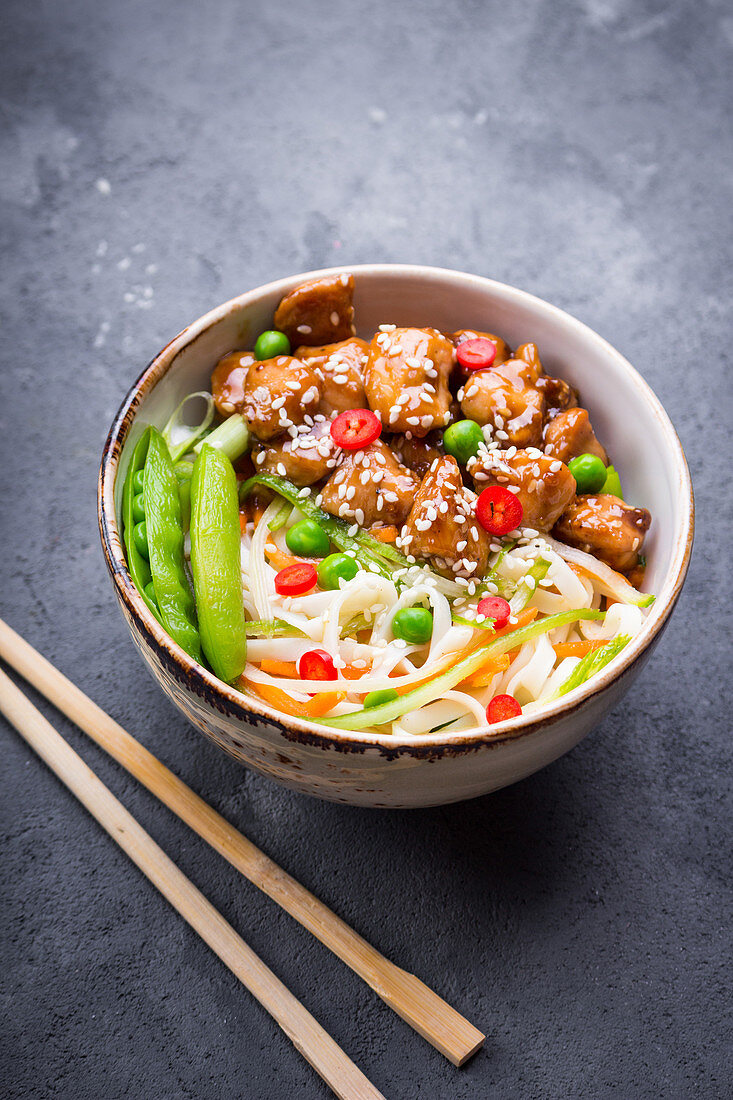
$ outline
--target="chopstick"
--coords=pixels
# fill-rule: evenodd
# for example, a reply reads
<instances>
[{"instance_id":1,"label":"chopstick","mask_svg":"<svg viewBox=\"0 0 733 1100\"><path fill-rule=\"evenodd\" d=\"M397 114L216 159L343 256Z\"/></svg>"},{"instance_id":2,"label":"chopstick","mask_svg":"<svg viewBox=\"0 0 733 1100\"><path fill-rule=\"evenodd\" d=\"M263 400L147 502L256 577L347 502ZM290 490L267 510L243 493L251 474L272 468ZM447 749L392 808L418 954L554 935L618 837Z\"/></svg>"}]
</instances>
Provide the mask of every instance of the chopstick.
<instances>
[{"instance_id":1,"label":"chopstick","mask_svg":"<svg viewBox=\"0 0 733 1100\"><path fill-rule=\"evenodd\" d=\"M462 1066L484 1044L485 1036L422 981L389 961L324 904L230 824L0 618L0 657L18 672L241 873L306 928L366 982L382 1000L455 1065Z\"/></svg>"},{"instance_id":2,"label":"chopstick","mask_svg":"<svg viewBox=\"0 0 733 1100\"><path fill-rule=\"evenodd\" d=\"M26 741L72 792L162 894L272 1016L301 1053L338 1097L348 1100L384 1100L383 1094L378 1091L317 1021L244 941L198 889L181 871L5 673L0 669L0 710Z\"/></svg>"}]
</instances>

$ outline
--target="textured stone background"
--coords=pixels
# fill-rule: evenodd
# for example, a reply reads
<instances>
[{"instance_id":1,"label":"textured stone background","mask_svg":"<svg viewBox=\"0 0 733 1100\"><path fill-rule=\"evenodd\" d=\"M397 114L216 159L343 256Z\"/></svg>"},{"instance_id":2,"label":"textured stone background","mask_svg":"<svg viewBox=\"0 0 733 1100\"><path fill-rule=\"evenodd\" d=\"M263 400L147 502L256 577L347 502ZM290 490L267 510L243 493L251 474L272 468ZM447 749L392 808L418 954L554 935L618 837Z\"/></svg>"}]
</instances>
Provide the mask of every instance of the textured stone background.
<instances>
[{"instance_id":1,"label":"textured stone background","mask_svg":"<svg viewBox=\"0 0 733 1100\"><path fill-rule=\"evenodd\" d=\"M0 439L2 615L236 824L396 961L430 982L489 1033L485 1051L458 1072L391 1014L353 975L204 846L72 728L53 715L69 740L389 1097L723 1097L731 1088L724 969L730 906L730 493L731 99L733 17L724 0L561 0L557 2L285 3L5 0L0 66L1 358ZM115 607L95 528L95 482L100 449L111 418L131 380L169 337L212 305L274 277L323 265L371 261L427 262L491 275L547 297L602 332L640 368L673 416L690 460L699 509L696 551L685 594L655 657L623 704L573 753L513 789L464 805L410 814L361 811L313 802L242 771L184 724L145 674ZM328 1092L276 1027L9 728L1 722L3 834L2 1092L12 1097L321 1097Z\"/></svg>"}]
</instances>

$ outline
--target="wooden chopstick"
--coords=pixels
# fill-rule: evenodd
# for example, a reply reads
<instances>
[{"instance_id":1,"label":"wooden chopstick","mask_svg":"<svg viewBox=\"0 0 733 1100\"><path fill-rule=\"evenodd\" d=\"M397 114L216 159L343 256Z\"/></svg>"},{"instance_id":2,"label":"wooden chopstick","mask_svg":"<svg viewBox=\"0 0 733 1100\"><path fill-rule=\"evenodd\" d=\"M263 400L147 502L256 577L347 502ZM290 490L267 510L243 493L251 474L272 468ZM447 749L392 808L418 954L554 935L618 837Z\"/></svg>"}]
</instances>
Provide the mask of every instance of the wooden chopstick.
<instances>
[{"instance_id":1,"label":"wooden chopstick","mask_svg":"<svg viewBox=\"0 0 733 1100\"><path fill-rule=\"evenodd\" d=\"M338 1097L348 1100L384 1100L383 1094L378 1091L317 1021L259 958L198 889L181 871L5 673L0 669L0 711L164 896L272 1016L301 1053Z\"/></svg>"},{"instance_id":2,"label":"wooden chopstick","mask_svg":"<svg viewBox=\"0 0 733 1100\"><path fill-rule=\"evenodd\" d=\"M0 656L238 870L306 928L362 978L380 998L455 1065L462 1066L484 1044L485 1036L418 978L389 961L325 905L230 824L0 618Z\"/></svg>"}]
</instances>

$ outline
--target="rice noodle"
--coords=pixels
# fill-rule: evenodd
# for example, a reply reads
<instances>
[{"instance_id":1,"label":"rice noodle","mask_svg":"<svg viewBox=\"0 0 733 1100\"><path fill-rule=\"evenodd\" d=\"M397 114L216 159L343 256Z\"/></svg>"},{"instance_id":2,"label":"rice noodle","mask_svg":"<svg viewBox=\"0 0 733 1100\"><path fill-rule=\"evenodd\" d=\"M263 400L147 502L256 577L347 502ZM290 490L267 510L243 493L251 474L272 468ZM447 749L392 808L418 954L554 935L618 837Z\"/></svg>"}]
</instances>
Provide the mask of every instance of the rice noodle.
<instances>
[{"instance_id":1,"label":"rice noodle","mask_svg":"<svg viewBox=\"0 0 733 1100\"><path fill-rule=\"evenodd\" d=\"M411 690L450 666L451 656L464 654L476 632L472 627L453 623L453 613L474 619L480 593L470 597L465 587L416 566L388 577L363 569L334 591L314 591L298 598L277 595L273 581L277 571L265 558L265 545L268 540L287 553L286 530L301 517L296 507L285 525L273 534L267 524L281 510L279 498L267 508L253 534L249 528L242 537L242 573L245 608L252 618L279 618L303 631L303 637L254 638L249 641L245 681L275 687L300 700L325 690L324 682L270 675L257 666L265 658L294 663L314 645L332 654L339 679L328 682L327 691L337 690L342 697L327 717L361 711L366 693L383 689ZM446 734L485 725L485 706L495 694L513 694L526 713L533 713L554 695L580 661L577 655L558 660L552 646L565 642L608 641L621 634L636 635L643 625L645 597L602 563L547 536L539 536L494 556L491 583L486 588L508 594L514 609L527 606L546 616L574 609L599 607L603 594L617 599L602 621L580 620L524 643L506 669L489 676L483 687L447 691L444 696L398 718L388 728L397 735L418 736L444 726ZM429 606L433 619L432 637L425 645L411 645L394 638L391 625L395 612L412 606ZM359 622L359 640L347 635L346 626ZM345 677L341 670L347 665L365 674ZM539 558L548 563L544 576Z\"/></svg>"}]
</instances>

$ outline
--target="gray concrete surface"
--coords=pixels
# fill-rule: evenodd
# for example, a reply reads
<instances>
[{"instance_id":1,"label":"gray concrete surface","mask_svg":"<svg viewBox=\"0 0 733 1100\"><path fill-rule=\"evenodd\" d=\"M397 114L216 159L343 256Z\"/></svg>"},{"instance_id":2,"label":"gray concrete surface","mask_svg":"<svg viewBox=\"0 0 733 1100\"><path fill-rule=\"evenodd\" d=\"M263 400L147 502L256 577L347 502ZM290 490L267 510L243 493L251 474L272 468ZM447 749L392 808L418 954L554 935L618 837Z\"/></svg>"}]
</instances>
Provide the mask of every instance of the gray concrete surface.
<instances>
[{"instance_id":1,"label":"gray concrete surface","mask_svg":"<svg viewBox=\"0 0 733 1100\"><path fill-rule=\"evenodd\" d=\"M1 358L0 439L2 615L236 824L396 961L426 979L489 1033L485 1051L458 1072L394 1017L361 983L44 705L74 746L390 1098L579 1097L722 1097L731 1093L725 972L730 913L730 338L731 80L733 17L725 2L603 1L289 4L5 0L0 66ZM426 262L488 274L547 297L606 335L637 365L670 411L688 453L700 509L696 552L684 596L656 656L622 705L573 753L519 786L469 804L411 814L358 811L293 795L237 767L185 725L144 673L114 605L95 526L95 479L103 435L130 382L166 339L213 304L273 277L322 265L376 260ZM14 1098L324 1097L326 1089L269 1019L8 727L2 722L2 1092Z\"/></svg>"}]
</instances>

